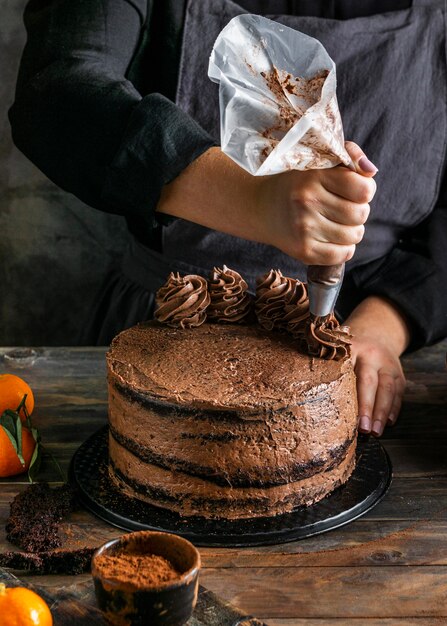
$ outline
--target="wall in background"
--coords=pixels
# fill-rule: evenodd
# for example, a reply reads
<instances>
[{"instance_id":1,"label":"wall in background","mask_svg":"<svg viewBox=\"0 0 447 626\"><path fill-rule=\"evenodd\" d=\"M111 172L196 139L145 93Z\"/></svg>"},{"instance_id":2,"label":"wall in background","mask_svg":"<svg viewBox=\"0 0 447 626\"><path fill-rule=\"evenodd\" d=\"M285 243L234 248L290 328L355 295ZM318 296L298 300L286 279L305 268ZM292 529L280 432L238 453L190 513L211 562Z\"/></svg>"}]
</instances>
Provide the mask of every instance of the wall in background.
<instances>
[{"instance_id":1,"label":"wall in background","mask_svg":"<svg viewBox=\"0 0 447 626\"><path fill-rule=\"evenodd\" d=\"M74 345L80 324L86 317L108 269L119 262L125 244L126 228L122 218L103 214L88 207L71 195L64 192L54 185L13 146L7 112L12 103L19 60L26 39L22 16L26 0L0 0L0 291L0 346Z\"/></svg>"}]
</instances>

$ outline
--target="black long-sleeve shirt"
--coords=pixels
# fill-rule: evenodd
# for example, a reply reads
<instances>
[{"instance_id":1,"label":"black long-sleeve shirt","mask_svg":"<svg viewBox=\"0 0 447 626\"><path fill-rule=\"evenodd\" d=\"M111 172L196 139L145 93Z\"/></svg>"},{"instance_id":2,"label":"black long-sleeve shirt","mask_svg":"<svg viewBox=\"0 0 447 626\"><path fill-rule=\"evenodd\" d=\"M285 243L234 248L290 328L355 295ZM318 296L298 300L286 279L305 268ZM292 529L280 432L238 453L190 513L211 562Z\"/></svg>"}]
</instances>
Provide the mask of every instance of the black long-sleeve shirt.
<instances>
[{"instance_id":1,"label":"black long-sleeve shirt","mask_svg":"<svg viewBox=\"0 0 447 626\"><path fill-rule=\"evenodd\" d=\"M186 0L31 0L24 15L28 38L19 73L16 96L10 115L15 143L51 180L96 209L126 216L130 231L147 246L157 246L155 209L162 187L215 142L197 123L174 104ZM351 291L350 305L373 293L389 298L405 313L413 328L413 348L436 341L447 334L447 193L444 187L436 208L425 222L406 234L399 247L386 257L353 269L349 274L343 289ZM276 0L275 13L311 14L342 19L410 6L409 0L366 0L360 3L355 0L300 0L290 1ZM262 13L271 10L272 2L245 0L240 3L248 11Z\"/></svg>"}]
</instances>

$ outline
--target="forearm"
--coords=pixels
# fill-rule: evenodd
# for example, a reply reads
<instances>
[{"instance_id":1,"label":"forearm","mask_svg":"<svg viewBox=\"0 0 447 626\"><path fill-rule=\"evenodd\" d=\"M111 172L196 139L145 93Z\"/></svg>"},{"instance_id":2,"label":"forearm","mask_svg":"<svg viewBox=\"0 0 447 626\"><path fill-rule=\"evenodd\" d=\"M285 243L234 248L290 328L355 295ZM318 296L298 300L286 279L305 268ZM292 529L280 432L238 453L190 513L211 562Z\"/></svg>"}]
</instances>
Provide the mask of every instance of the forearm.
<instances>
[{"instance_id":1,"label":"forearm","mask_svg":"<svg viewBox=\"0 0 447 626\"><path fill-rule=\"evenodd\" d=\"M265 237L262 226L264 220L260 214L261 210L257 202L260 179L249 174L235 163L218 148L214 147L208 150L192 163L173 181L164 187L157 208L158 212L182 218L225 233L251 240L264 241Z\"/></svg>"},{"instance_id":2,"label":"forearm","mask_svg":"<svg viewBox=\"0 0 447 626\"><path fill-rule=\"evenodd\" d=\"M399 356L405 351L411 340L410 327L405 317L399 309L390 301L385 298L378 296L369 296L358 305L345 322L351 327L354 337L367 337L372 341L376 341L380 343L385 343L387 347Z\"/></svg>"},{"instance_id":3,"label":"forearm","mask_svg":"<svg viewBox=\"0 0 447 626\"><path fill-rule=\"evenodd\" d=\"M407 234L401 247L396 247L384 258L370 264L353 268L350 273L358 300L373 296L382 298L392 304L408 322L411 336L406 350L412 351L433 343L447 337L447 291L445 287L447 283L447 204L436 208L425 222Z\"/></svg>"}]
</instances>

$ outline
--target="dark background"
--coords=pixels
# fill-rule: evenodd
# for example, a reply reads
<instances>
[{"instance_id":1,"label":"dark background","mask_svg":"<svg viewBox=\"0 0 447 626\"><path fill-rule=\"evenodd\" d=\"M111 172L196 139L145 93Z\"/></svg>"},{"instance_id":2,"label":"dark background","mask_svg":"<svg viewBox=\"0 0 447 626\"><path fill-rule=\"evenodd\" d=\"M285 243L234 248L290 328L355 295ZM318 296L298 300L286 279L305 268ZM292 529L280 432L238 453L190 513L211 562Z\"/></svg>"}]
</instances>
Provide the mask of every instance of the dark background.
<instances>
[{"instance_id":1,"label":"dark background","mask_svg":"<svg viewBox=\"0 0 447 626\"><path fill-rule=\"evenodd\" d=\"M101 213L89 207L54 185L13 146L7 112L13 100L18 65L26 37L22 17L26 0L0 0L0 293L0 346L75 345L78 332L109 267L118 262L124 246L126 229L122 218Z\"/></svg>"}]
</instances>

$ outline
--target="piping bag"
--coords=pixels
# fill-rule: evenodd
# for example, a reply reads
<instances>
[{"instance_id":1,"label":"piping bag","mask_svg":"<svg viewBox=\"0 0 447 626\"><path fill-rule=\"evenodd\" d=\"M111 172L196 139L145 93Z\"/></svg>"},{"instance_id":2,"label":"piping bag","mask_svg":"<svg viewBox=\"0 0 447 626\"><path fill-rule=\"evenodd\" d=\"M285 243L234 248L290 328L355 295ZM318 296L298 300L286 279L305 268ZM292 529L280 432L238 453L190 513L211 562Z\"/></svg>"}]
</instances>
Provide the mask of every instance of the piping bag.
<instances>
[{"instance_id":1,"label":"piping bag","mask_svg":"<svg viewBox=\"0 0 447 626\"><path fill-rule=\"evenodd\" d=\"M300 32L258 15L246 14L233 18L217 37L210 57L208 73L210 79L219 84L221 150L252 175L261 176L275 174L290 170L301 170L329 168L341 164L355 170L355 166L345 148L342 124L336 96L336 73L335 64L319 41ZM309 266L307 274L310 312L312 317L324 317L332 314L343 279L344 265Z\"/></svg>"}]
</instances>

